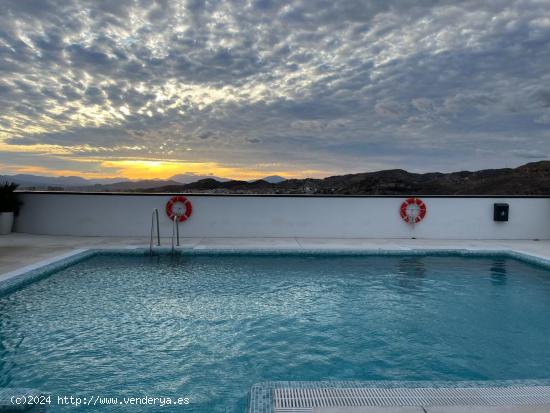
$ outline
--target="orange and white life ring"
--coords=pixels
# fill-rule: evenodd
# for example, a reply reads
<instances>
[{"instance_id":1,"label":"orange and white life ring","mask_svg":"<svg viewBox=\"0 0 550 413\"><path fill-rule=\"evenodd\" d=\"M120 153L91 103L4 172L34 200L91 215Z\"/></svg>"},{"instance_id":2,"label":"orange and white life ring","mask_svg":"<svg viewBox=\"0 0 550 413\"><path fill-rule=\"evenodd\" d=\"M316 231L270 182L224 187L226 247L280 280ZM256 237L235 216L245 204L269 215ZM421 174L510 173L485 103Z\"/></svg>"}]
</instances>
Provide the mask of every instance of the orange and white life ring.
<instances>
[{"instance_id":1,"label":"orange and white life ring","mask_svg":"<svg viewBox=\"0 0 550 413\"><path fill-rule=\"evenodd\" d=\"M192 205L190 201L184 196L174 196L167 202L166 207L166 212L169 218L173 220L175 216L180 223L186 220L191 216L192 212Z\"/></svg>"},{"instance_id":2,"label":"orange and white life ring","mask_svg":"<svg viewBox=\"0 0 550 413\"><path fill-rule=\"evenodd\" d=\"M400 211L401 218L406 222L410 224L415 224L420 222L426 216L427 208L425 203L419 198L409 198L401 204Z\"/></svg>"}]
</instances>

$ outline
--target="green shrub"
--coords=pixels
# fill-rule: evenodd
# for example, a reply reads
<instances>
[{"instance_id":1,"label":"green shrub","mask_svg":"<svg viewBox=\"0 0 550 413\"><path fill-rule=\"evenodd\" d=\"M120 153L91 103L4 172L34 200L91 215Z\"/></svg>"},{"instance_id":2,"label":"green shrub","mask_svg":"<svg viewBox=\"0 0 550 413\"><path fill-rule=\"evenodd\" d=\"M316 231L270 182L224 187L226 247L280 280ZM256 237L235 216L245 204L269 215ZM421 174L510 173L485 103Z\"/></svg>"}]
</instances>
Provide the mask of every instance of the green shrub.
<instances>
[{"instance_id":1,"label":"green shrub","mask_svg":"<svg viewBox=\"0 0 550 413\"><path fill-rule=\"evenodd\" d=\"M0 184L0 212L14 212L16 215L19 211L19 208L22 203L18 199L16 191L18 184L5 182Z\"/></svg>"}]
</instances>

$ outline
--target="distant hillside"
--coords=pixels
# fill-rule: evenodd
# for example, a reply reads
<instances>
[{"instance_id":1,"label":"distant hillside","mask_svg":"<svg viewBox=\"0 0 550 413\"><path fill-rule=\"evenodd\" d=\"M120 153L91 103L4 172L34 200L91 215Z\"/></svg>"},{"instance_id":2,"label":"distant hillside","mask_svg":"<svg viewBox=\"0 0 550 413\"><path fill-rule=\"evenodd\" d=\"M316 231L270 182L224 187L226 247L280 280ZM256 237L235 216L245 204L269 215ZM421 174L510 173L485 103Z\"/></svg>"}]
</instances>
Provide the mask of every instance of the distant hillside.
<instances>
[{"instance_id":1,"label":"distant hillside","mask_svg":"<svg viewBox=\"0 0 550 413\"><path fill-rule=\"evenodd\" d=\"M125 178L86 179L78 176L64 176L56 177L33 175L20 174L16 175L0 175L0 182L13 182L19 185L20 189L43 190L60 190L83 191L131 191L140 190L171 185L178 185L191 183L201 179L212 178L221 181L229 181L229 179L215 177L210 175L206 176L189 173L185 174L176 175L167 180L156 180L158 179L131 181Z\"/></svg>"},{"instance_id":2,"label":"distant hillside","mask_svg":"<svg viewBox=\"0 0 550 413\"><path fill-rule=\"evenodd\" d=\"M278 183L282 182L286 180L287 179L278 175L272 175L260 179L269 183Z\"/></svg>"},{"instance_id":3,"label":"distant hillside","mask_svg":"<svg viewBox=\"0 0 550 413\"><path fill-rule=\"evenodd\" d=\"M69 190L90 191L106 192L115 191L138 191L149 189L156 189L172 185L182 185L178 182L170 180L141 180L139 181L135 181L117 182L109 184L99 184L91 185L75 188L68 188Z\"/></svg>"},{"instance_id":4,"label":"distant hillside","mask_svg":"<svg viewBox=\"0 0 550 413\"><path fill-rule=\"evenodd\" d=\"M524 165L514 169L508 168L483 170L475 172L465 171L449 173L431 173L417 174L398 169L329 177L322 179L289 179L276 184L261 180L252 182L238 181L219 182L212 179L205 179L186 185L170 185L150 189L145 192L183 192L269 194L323 194L346 195L407 195L411 194L422 195L550 195L550 161L541 161Z\"/></svg>"},{"instance_id":5,"label":"distant hillside","mask_svg":"<svg viewBox=\"0 0 550 413\"><path fill-rule=\"evenodd\" d=\"M191 180L203 176L192 174L175 175L171 180L150 180L113 182L116 178L93 181L77 177L62 177L56 178L27 175L0 176L0 182L5 180L19 182L23 188L108 192L128 191L141 192L183 192L233 194L323 194L346 195L525 195L550 195L550 161L541 161L524 165L517 168L489 169L475 172L465 171L449 173L431 173L417 174L398 169L327 177L323 179L285 179L276 175L253 181L228 180L209 175L195 182L182 183L177 180Z\"/></svg>"},{"instance_id":6,"label":"distant hillside","mask_svg":"<svg viewBox=\"0 0 550 413\"><path fill-rule=\"evenodd\" d=\"M16 183L23 187L36 187L40 188L53 187L60 187L64 188L84 186L98 184L109 184L114 182L127 181L126 179L122 178L91 179L87 179L76 176L65 176L55 177L25 174L18 174L16 175L0 175L0 182L4 182L7 181Z\"/></svg>"},{"instance_id":7,"label":"distant hillside","mask_svg":"<svg viewBox=\"0 0 550 413\"><path fill-rule=\"evenodd\" d=\"M186 184L195 182L204 179L213 179L220 182L225 182L230 180L230 179L218 177L213 175L199 175L192 173L186 173L182 174L175 175L170 178L171 181L175 181L182 184Z\"/></svg>"},{"instance_id":8,"label":"distant hillside","mask_svg":"<svg viewBox=\"0 0 550 413\"><path fill-rule=\"evenodd\" d=\"M87 181L81 177L75 176L48 177L45 177L34 175L20 174L12 177L12 180L21 185L47 185L72 186L85 184Z\"/></svg>"}]
</instances>

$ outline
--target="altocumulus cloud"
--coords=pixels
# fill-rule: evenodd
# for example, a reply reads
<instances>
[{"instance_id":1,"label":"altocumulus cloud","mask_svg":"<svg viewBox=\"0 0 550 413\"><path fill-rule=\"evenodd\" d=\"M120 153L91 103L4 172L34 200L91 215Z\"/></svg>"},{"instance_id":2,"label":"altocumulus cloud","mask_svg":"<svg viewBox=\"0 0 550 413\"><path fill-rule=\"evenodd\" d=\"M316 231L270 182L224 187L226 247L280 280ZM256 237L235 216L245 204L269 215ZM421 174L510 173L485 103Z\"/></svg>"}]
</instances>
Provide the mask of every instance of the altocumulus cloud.
<instances>
[{"instance_id":1,"label":"altocumulus cloud","mask_svg":"<svg viewBox=\"0 0 550 413\"><path fill-rule=\"evenodd\" d=\"M104 0L2 0L0 20L0 151L0 168L7 173L26 165L53 171L103 172L97 169L99 160L147 160L181 162L183 172L201 163L260 174L274 172L302 176L401 167L417 171L512 166L529 160L546 158L550 151L550 1L503 0L498 2L454 1L196 0L178 1Z\"/></svg>"}]
</instances>

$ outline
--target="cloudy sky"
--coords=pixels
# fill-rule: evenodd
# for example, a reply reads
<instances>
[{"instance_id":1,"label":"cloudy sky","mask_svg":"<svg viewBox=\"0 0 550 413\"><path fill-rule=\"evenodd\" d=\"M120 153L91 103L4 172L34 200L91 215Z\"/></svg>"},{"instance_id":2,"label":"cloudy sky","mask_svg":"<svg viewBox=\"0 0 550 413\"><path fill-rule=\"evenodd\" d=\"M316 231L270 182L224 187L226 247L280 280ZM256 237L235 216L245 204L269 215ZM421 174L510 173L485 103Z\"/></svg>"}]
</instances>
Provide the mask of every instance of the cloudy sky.
<instances>
[{"instance_id":1,"label":"cloudy sky","mask_svg":"<svg viewBox=\"0 0 550 413\"><path fill-rule=\"evenodd\" d=\"M0 0L0 174L26 173L93 177L164 178L180 173L215 174L219 176L248 179L273 174L302 177L399 168L415 171L444 171L513 166L547 158L550 153L550 0L535 1L335 0L181 0L175 1L125 0Z\"/></svg>"}]
</instances>

